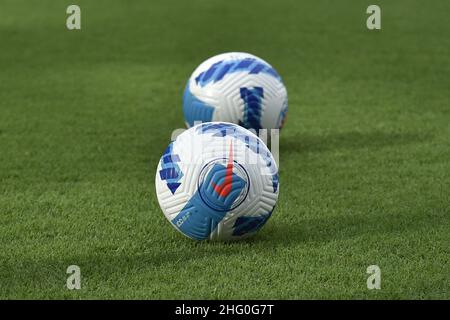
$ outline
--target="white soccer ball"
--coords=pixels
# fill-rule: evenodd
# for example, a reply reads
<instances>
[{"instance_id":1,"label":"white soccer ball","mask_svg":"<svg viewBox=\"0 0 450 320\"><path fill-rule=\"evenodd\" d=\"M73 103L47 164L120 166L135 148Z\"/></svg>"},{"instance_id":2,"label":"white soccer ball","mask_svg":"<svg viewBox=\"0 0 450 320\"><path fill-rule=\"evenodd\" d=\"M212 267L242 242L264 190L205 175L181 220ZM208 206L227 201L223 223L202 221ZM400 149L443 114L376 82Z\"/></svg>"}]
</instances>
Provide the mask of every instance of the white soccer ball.
<instances>
[{"instance_id":1,"label":"white soccer ball","mask_svg":"<svg viewBox=\"0 0 450 320\"><path fill-rule=\"evenodd\" d=\"M253 55L246 53L232 52L218 55L211 58L202 63L193 73L187 83L183 97L183 110L186 124L189 128L194 125L196 121L200 122L219 121L235 123L249 129L280 129L284 123L288 108L287 91L279 75L272 66L265 61Z\"/></svg>"},{"instance_id":2,"label":"white soccer ball","mask_svg":"<svg viewBox=\"0 0 450 320\"><path fill-rule=\"evenodd\" d=\"M271 153L261 139L248 130L234 124L219 122L211 122L194 126L181 134L168 146L160 160L156 173L155 184L158 201L165 216L178 231L195 240L232 240L245 238L255 233L264 225L273 212L278 196L278 168Z\"/></svg>"}]
</instances>

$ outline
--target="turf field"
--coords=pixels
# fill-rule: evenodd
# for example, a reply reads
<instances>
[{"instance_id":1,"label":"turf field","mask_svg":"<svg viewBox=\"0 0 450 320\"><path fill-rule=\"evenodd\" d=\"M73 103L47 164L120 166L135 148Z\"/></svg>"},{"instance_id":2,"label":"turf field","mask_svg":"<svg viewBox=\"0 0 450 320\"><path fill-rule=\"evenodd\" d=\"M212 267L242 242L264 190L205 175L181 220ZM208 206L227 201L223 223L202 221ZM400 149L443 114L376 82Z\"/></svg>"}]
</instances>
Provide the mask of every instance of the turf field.
<instances>
[{"instance_id":1,"label":"turf field","mask_svg":"<svg viewBox=\"0 0 450 320\"><path fill-rule=\"evenodd\" d=\"M157 0L147 1L50 1L0 0L0 298L214 298L275 298L450 299L450 1L444 0L424 2L417 0L275 1ZM268 60L279 71L289 91L289 115L280 139L280 195L277 208L266 226L252 240L234 244L197 243L184 238L166 221L158 205L153 187L156 166L174 128L182 128L181 96L188 76L200 62L215 54L229 51L247 51ZM376 3L382 7L382 31L366 30L366 6ZM81 6L82 30L69 32L65 25L67 5L74 3ZM73 264L81 267L82 289L70 291L66 288L66 267ZM381 268L381 290L368 290L366 268L373 263Z\"/></svg>"}]
</instances>

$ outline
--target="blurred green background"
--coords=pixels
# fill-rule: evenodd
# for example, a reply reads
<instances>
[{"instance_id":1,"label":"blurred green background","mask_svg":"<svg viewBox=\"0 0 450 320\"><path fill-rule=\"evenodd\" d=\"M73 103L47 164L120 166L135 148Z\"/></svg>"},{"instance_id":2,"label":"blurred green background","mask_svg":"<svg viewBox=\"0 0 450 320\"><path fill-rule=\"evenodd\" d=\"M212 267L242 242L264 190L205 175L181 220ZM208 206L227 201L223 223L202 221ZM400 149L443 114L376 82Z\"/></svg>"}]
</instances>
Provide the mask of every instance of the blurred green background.
<instances>
[{"instance_id":1,"label":"blurred green background","mask_svg":"<svg viewBox=\"0 0 450 320\"><path fill-rule=\"evenodd\" d=\"M333 1L218 1L214 0L168 1L50 1L0 0L0 298L126 298L175 299L224 298L450 299L450 138L450 2L444 0L420 1L416 0L380 1L357 0ZM212 55L229 51L251 52L272 64L282 76L289 93L289 115L280 139L280 194L278 206L268 224L251 240L234 244L198 243L183 237L166 221L158 205L154 189L155 169L173 130L184 126L180 100L185 82L197 65ZM72 264L81 266L82 290L69 291L66 287L66 267ZM378 4L382 11L382 30L366 30L367 5ZM81 7L81 31L66 30L67 6L74 3ZM366 268L375 263L382 271L381 290L368 290Z\"/></svg>"}]
</instances>

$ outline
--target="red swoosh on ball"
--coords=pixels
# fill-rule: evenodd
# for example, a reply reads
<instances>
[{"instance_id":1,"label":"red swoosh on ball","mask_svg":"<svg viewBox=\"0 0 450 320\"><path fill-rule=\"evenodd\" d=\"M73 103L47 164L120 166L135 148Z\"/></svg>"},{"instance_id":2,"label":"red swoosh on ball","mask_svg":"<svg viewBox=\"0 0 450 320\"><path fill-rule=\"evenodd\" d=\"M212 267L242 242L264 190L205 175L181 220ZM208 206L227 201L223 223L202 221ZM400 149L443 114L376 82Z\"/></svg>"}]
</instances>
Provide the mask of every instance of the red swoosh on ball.
<instances>
[{"instance_id":1,"label":"red swoosh on ball","mask_svg":"<svg viewBox=\"0 0 450 320\"><path fill-rule=\"evenodd\" d=\"M211 183L215 192L221 197L225 197L231 192L232 188L233 163L233 152L232 143L230 143L230 147L229 158L226 170L226 173L224 181L220 184L215 184L212 180Z\"/></svg>"}]
</instances>

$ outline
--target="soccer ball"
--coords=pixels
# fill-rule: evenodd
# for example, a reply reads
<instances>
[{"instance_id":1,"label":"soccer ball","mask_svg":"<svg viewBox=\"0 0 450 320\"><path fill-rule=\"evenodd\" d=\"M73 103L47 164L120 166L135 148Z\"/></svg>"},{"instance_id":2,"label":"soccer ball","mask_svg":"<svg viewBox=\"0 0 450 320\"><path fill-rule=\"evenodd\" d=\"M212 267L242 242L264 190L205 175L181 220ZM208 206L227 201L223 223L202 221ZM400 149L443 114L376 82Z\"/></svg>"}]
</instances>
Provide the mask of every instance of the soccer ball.
<instances>
[{"instance_id":1,"label":"soccer ball","mask_svg":"<svg viewBox=\"0 0 450 320\"><path fill-rule=\"evenodd\" d=\"M158 201L165 216L174 227L184 235L196 240L233 240L245 238L255 233L264 225L273 212L278 196L278 168L271 153L261 139L251 132L235 124L219 122L211 122L197 125L187 130L168 146L160 160L156 173L155 184Z\"/></svg>"},{"instance_id":2,"label":"soccer ball","mask_svg":"<svg viewBox=\"0 0 450 320\"><path fill-rule=\"evenodd\" d=\"M248 129L254 129L257 133L259 129L280 129L284 123L288 107L287 91L279 75L272 66L265 61L253 55L246 53L232 52L218 55L211 58L202 63L192 74L186 85L183 97L183 110L186 124L189 128L197 122L224 121L238 124Z\"/></svg>"}]
</instances>

